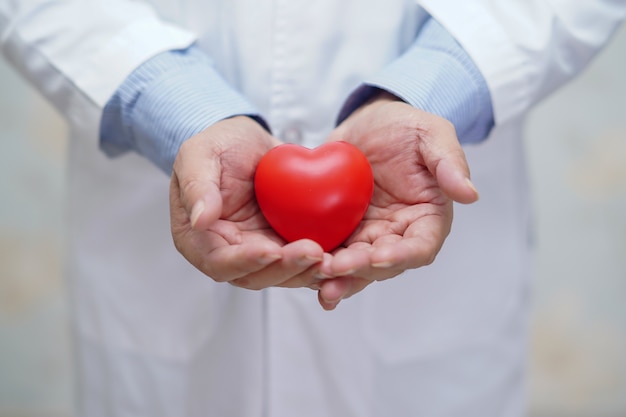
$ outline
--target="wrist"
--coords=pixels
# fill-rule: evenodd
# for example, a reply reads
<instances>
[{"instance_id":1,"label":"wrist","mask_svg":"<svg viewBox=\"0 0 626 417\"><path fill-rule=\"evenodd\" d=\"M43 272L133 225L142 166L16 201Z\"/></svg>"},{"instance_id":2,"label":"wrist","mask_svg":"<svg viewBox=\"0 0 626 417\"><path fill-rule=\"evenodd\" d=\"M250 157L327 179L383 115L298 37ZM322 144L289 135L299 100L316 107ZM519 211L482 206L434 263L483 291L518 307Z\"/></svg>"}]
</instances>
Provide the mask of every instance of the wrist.
<instances>
[{"instance_id":1,"label":"wrist","mask_svg":"<svg viewBox=\"0 0 626 417\"><path fill-rule=\"evenodd\" d=\"M361 113L374 106L380 105L393 102L404 102L401 98L386 90L379 88L373 87L368 93L368 97L363 101L355 104L354 109L350 110L348 115L340 120L340 124L344 124L349 120L356 118Z\"/></svg>"},{"instance_id":2,"label":"wrist","mask_svg":"<svg viewBox=\"0 0 626 417\"><path fill-rule=\"evenodd\" d=\"M382 89L414 107L447 119L455 125L461 143L479 142L487 136L493 125L493 113L490 94L484 78L466 52L444 28L431 18L424 26L412 46L403 54L376 73L349 96L341 110L337 122L340 123L356 110L377 97Z\"/></svg>"},{"instance_id":3,"label":"wrist","mask_svg":"<svg viewBox=\"0 0 626 417\"><path fill-rule=\"evenodd\" d=\"M138 68L128 77L104 108L101 124L101 148L109 157L133 150L146 157L165 172L169 174L180 145L187 139L221 120L240 114L248 114L257 118L258 123L264 123L253 105L228 85L216 71L210 58L196 47L192 46L186 50L165 52L151 59Z\"/></svg>"}]
</instances>

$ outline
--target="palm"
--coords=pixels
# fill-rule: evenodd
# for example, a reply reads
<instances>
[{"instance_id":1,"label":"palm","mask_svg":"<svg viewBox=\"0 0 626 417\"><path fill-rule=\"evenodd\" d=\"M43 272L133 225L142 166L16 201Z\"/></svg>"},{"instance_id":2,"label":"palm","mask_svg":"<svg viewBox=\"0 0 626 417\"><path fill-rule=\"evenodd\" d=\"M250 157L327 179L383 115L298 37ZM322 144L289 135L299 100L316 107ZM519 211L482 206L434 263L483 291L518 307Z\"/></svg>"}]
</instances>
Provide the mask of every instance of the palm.
<instances>
[{"instance_id":1,"label":"palm","mask_svg":"<svg viewBox=\"0 0 626 417\"><path fill-rule=\"evenodd\" d=\"M323 283L318 296L323 308L333 309L340 299L357 293L374 281L394 277L405 270L429 264L434 260L450 230L452 221L452 199L469 204L479 197L468 179L468 170L464 155L451 124L443 119L415 109L384 93L356 111L331 134L328 140L342 140L352 143L362 150L370 162L374 173L375 187L370 206L359 227L335 253L331 265L324 271L329 275L340 277Z\"/></svg>"},{"instance_id":2,"label":"palm","mask_svg":"<svg viewBox=\"0 0 626 417\"><path fill-rule=\"evenodd\" d=\"M408 268L420 266L431 262L449 231L452 219L452 204L450 199L443 193L436 180L421 157L419 131L408 129L389 129L389 125L395 122L384 113L379 117L387 119L387 124L378 125L376 119L370 119L378 128L360 125L349 132L342 132L343 138L358 146L370 160L374 174L375 184L374 193L368 210L360 226L347 241L345 247L367 251L371 257L370 264L387 267L380 269L366 269L370 279L381 279L393 276Z\"/></svg>"},{"instance_id":3,"label":"palm","mask_svg":"<svg viewBox=\"0 0 626 417\"><path fill-rule=\"evenodd\" d=\"M452 218L451 202L441 191L431 173L422 165L418 165L413 161L397 161L395 157L372 165L375 175L375 189L369 208L360 227L347 242L347 246L367 244L376 247L390 246L406 239L418 240L412 243L421 245L425 251L437 250L441 243L437 239L441 236L447 234Z\"/></svg>"},{"instance_id":4,"label":"palm","mask_svg":"<svg viewBox=\"0 0 626 417\"><path fill-rule=\"evenodd\" d=\"M270 227L262 215L254 197L253 180L255 169L262 156L278 142L259 127L256 123L232 119L225 121L190 139L182 146L174 168L170 197L172 234L177 247L189 262L217 281L227 281L239 286L252 289L259 289L274 285L287 286L306 286L313 280L312 273L302 274L312 265L322 260L322 249L312 241L305 241L285 244ZM193 207L197 200L205 201L205 209L194 220Z\"/></svg>"},{"instance_id":5,"label":"palm","mask_svg":"<svg viewBox=\"0 0 626 417\"><path fill-rule=\"evenodd\" d=\"M219 220L206 230L220 246L225 246L243 244L253 241L268 240L279 242L279 238L271 228L262 215L254 197L254 170L263 154L271 148L267 146L262 146L257 142L248 147L245 152L229 149L220 155L220 162L222 170L220 189L222 201L222 212Z\"/></svg>"}]
</instances>

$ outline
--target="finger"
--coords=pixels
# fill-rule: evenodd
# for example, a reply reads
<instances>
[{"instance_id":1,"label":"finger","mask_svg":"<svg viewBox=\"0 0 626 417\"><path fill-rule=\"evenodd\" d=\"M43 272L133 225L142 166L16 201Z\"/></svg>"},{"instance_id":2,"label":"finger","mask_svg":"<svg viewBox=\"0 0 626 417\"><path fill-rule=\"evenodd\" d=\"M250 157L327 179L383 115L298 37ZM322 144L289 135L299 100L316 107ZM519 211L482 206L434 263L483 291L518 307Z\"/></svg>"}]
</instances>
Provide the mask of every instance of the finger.
<instances>
[{"instance_id":1,"label":"finger","mask_svg":"<svg viewBox=\"0 0 626 417\"><path fill-rule=\"evenodd\" d=\"M195 137L183 143L178 154L174 165L173 178L177 183L180 194L181 203L190 219L192 228L199 230L205 230L216 220L220 218L222 207L222 200L220 190L221 167L219 156L204 147L199 138Z\"/></svg>"},{"instance_id":2,"label":"finger","mask_svg":"<svg viewBox=\"0 0 626 417\"><path fill-rule=\"evenodd\" d=\"M349 298L360 292L368 286L374 282L374 281L368 279L356 277L352 277L352 282L348 291L343 297L342 300L344 300Z\"/></svg>"},{"instance_id":3,"label":"finger","mask_svg":"<svg viewBox=\"0 0 626 417\"><path fill-rule=\"evenodd\" d=\"M180 188L177 176L174 171L171 178L169 194L170 212L170 221L171 229L175 242L178 236L183 234L188 229L189 217L184 208L180 199Z\"/></svg>"},{"instance_id":4,"label":"finger","mask_svg":"<svg viewBox=\"0 0 626 417\"><path fill-rule=\"evenodd\" d=\"M460 159L450 158L444 158L437 165L435 177L443 192L450 198L460 203L467 204L473 203L479 199L479 195L477 190L469 177L465 175L465 171L461 166Z\"/></svg>"},{"instance_id":5,"label":"finger","mask_svg":"<svg viewBox=\"0 0 626 417\"><path fill-rule=\"evenodd\" d=\"M332 261L332 256L328 253L322 253L323 257L322 261L316 263L309 268L289 279L277 285L278 287L291 288L307 287L315 290L319 290L322 282L333 277L328 273L322 271L330 271L330 265Z\"/></svg>"},{"instance_id":6,"label":"finger","mask_svg":"<svg viewBox=\"0 0 626 417\"><path fill-rule=\"evenodd\" d=\"M314 266L304 273L308 279L312 278L307 286L307 287L316 291L319 291L323 282L331 278L333 278L330 274L331 267L330 266L332 262L332 255L324 251L322 261ZM285 284L289 284L289 280ZM293 278L298 280L298 277Z\"/></svg>"},{"instance_id":7,"label":"finger","mask_svg":"<svg viewBox=\"0 0 626 417\"><path fill-rule=\"evenodd\" d=\"M366 268L370 266L370 258L372 251L372 245L365 243L355 243L346 248L342 248L336 251L332 259L330 275L335 276L345 276L354 275Z\"/></svg>"},{"instance_id":8,"label":"finger","mask_svg":"<svg viewBox=\"0 0 626 417\"><path fill-rule=\"evenodd\" d=\"M429 129L423 130L423 139L420 147L420 151L429 170L433 174L444 193L450 198L458 202L468 204L478 200L478 193L470 178L470 170L463 150L459 142L453 124L441 118L434 118Z\"/></svg>"},{"instance_id":9,"label":"finger","mask_svg":"<svg viewBox=\"0 0 626 417\"><path fill-rule=\"evenodd\" d=\"M337 276L344 276L349 275L365 279L369 281L379 281L391 278L396 276L403 272L402 264L405 263L394 257L398 255L391 247L388 252L379 253L374 262L371 257L377 249L375 246L367 245L367 247L349 247L337 253L333 259L332 268L333 273ZM391 258L386 255L390 253L395 256Z\"/></svg>"},{"instance_id":10,"label":"finger","mask_svg":"<svg viewBox=\"0 0 626 417\"><path fill-rule=\"evenodd\" d=\"M286 245L282 249L282 256L280 261L272 263L264 268L233 280L232 284L239 287L256 290L274 286L293 287L305 287L310 285L316 280L313 275L312 267L322 262L324 258L324 252L320 245L311 240L305 239L293 242Z\"/></svg>"},{"instance_id":11,"label":"finger","mask_svg":"<svg viewBox=\"0 0 626 417\"><path fill-rule=\"evenodd\" d=\"M375 247L371 255L371 266L382 272L386 270L393 276L397 275L398 271L417 268L431 264L434 260L442 245L444 237L439 238L425 239L421 237L406 238L391 244L382 245L379 247Z\"/></svg>"},{"instance_id":12,"label":"finger","mask_svg":"<svg viewBox=\"0 0 626 417\"><path fill-rule=\"evenodd\" d=\"M321 283L318 293L318 301L324 310L334 310L341 301L350 297L361 291L373 282L366 279L354 277L339 277L333 279L327 280Z\"/></svg>"},{"instance_id":13,"label":"finger","mask_svg":"<svg viewBox=\"0 0 626 417\"><path fill-rule=\"evenodd\" d=\"M352 286L353 279L350 277L340 277L327 280L320 284L320 289L318 292L318 301L324 310L330 311L335 309L344 296L348 294Z\"/></svg>"},{"instance_id":14,"label":"finger","mask_svg":"<svg viewBox=\"0 0 626 417\"><path fill-rule=\"evenodd\" d=\"M229 282L255 273L278 261L282 258L281 249L278 244L268 239L257 242L232 245L213 241L222 239L214 236L214 239L201 239L184 242L181 252L195 267L218 282ZM206 248L213 248L207 253Z\"/></svg>"}]
</instances>

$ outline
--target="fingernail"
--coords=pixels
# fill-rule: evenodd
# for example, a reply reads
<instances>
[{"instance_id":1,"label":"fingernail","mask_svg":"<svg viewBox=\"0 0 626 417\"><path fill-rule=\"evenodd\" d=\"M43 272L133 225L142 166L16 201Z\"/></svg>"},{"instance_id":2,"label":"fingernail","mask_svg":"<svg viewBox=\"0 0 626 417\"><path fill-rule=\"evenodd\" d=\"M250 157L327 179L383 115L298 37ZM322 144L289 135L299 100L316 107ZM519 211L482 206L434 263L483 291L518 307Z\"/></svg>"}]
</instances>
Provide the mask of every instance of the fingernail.
<instances>
[{"instance_id":1,"label":"fingernail","mask_svg":"<svg viewBox=\"0 0 626 417\"><path fill-rule=\"evenodd\" d=\"M341 273L336 273L336 276L348 276L353 274L357 271L356 270L355 268L352 268L345 271L339 272Z\"/></svg>"},{"instance_id":2,"label":"fingernail","mask_svg":"<svg viewBox=\"0 0 626 417\"><path fill-rule=\"evenodd\" d=\"M479 194L476 188L472 182L469 178L466 178L466 182L468 186L472 189L474 193L478 196Z\"/></svg>"},{"instance_id":3,"label":"fingernail","mask_svg":"<svg viewBox=\"0 0 626 417\"><path fill-rule=\"evenodd\" d=\"M380 261L382 262L372 263L372 267L379 268L389 268L394 265L392 261Z\"/></svg>"},{"instance_id":4,"label":"fingernail","mask_svg":"<svg viewBox=\"0 0 626 417\"><path fill-rule=\"evenodd\" d=\"M332 299L327 299L323 297L322 297L325 303L326 302L328 304L337 304L345 298L348 293L348 291L345 291L336 298Z\"/></svg>"},{"instance_id":5,"label":"fingernail","mask_svg":"<svg viewBox=\"0 0 626 417\"><path fill-rule=\"evenodd\" d=\"M328 311L333 311L338 306L339 302L335 303L333 303L329 305L326 305L325 310Z\"/></svg>"},{"instance_id":6,"label":"fingernail","mask_svg":"<svg viewBox=\"0 0 626 417\"><path fill-rule=\"evenodd\" d=\"M322 258L318 257L314 257L309 255L305 255L305 256L297 258L296 261L297 265L305 267L306 266L310 266L314 264L322 261Z\"/></svg>"},{"instance_id":7,"label":"fingernail","mask_svg":"<svg viewBox=\"0 0 626 417\"><path fill-rule=\"evenodd\" d=\"M280 254L272 253L268 253L261 255L258 259L259 264L264 265L268 265L278 260L282 257Z\"/></svg>"},{"instance_id":8,"label":"fingernail","mask_svg":"<svg viewBox=\"0 0 626 417\"><path fill-rule=\"evenodd\" d=\"M203 200L198 200L194 205L191 212L190 216L190 220L192 228L195 228L195 226L200 216L203 212L205 208L205 204Z\"/></svg>"},{"instance_id":9,"label":"fingernail","mask_svg":"<svg viewBox=\"0 0 626 417\"><path fill-rule=\"evenodd\" d=\"M318 271L313 274L313 276L314 278L322 280L325 279L332 278L332 275L329 275L321 271Z\"/></svg>"},{"instance_id":10,"label":"fingernail","mask_svg":"<svg viewBox=\"0 0 626 417\"><path fill-rule=\"evenodd\" d=\"M324 299L325 304L329 306L333 306L330 308L332 309L336 308L339 303L343 300L343 297L341 297L341 298L333 300L328 300Z\"/></svg>"}]
</instances>

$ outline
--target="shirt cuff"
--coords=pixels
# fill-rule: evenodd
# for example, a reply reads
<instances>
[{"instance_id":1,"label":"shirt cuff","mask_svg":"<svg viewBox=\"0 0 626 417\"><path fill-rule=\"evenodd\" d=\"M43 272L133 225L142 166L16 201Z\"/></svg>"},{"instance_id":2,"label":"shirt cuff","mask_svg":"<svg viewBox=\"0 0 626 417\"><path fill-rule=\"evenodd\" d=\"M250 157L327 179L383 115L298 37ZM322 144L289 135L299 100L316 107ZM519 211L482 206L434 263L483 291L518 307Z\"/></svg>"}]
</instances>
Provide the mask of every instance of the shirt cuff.
<instances>
[{"instance_id":1,"label":"shirt cuff","mask_svg":"<svg viewBox=\"0 0 626 417\"><path fill-rule=\"evenodd\" d=\"M339 114L338 123L342 121L380 89L386 90L415 107L445 118L454 124L460 142L464 144L480 142L487 137L494 124L493 110L489 89L482 75L470 57L455 39L434 18L429 18L420 31L413 45L402 55L369 79L350 95Z\"/></svg>"},{"instance_id":2,"label":"shirt cuff","mask_svg":"<svg viewBox=\"0 0 626 417\"><path fill-rule=\"evenodd\" d=\"M184 50L169 51L159 54L145 62L130 74L107 103L103 111L100 128L100 149L111 157L133 150L146 157L170 176L175 158L180 146L185 140L221 120L238 115L247 115L258 121L264 128L269 129L253 105L231 87L216 71L210 58L194 45Z\"/></svg>"}]
</instances>

